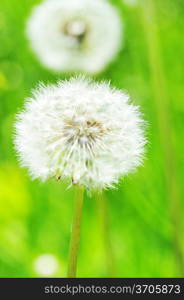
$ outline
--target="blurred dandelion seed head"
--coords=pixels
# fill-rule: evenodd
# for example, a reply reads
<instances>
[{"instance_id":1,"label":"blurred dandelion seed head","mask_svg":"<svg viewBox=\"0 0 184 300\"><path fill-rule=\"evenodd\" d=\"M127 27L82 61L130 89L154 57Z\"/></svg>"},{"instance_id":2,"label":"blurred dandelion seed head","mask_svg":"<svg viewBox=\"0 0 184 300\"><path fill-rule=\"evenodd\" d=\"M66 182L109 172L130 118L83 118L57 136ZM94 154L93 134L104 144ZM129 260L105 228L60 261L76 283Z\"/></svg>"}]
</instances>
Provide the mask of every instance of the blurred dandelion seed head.
<instances>
[{"instance_id":1,"label":"blurred dandelion seed head","mask_svg":"<svg viewBox=\"0 0 184 300\"><path fill-rule=\"evenodd\" d=\"M60 82L56 85L46 86L41 86L34 91L32 98L27 101L23 112L18 115L18 119L16 125L16 136L15 140L16 148L19 154L22 165L28 167L33 178L40 178L44 181L50 177L54 177L59 180L67 177L74 184L78 183L85 186L89 189L99 189L113 186L118 181L120 177L127 174L141 164L144 150L145 140L143 132L143 127L144 123L141 118L138 108L129 103L129 97L121 91L110 88L109 84L105 83L95 83L82 77Z\"/></svg>"},{"instance_id":2,"label":"blurred dandelion seed head","mask_svg":"<svg viewBox=\"0 0 184 300\"><path fill-rule=\"evenodd\" d=\"M31 46L43 64L47 67L55 71L81 71L89 73L95 73L101 71L111 59L113 59L120 47L122 39L122 26L120 18L115 8L105 0L72 0L68 1L62 0L47 0L36 6L33 11L28 21L27 28L27 35L30 42Z\"/></svg>"},{"instance_id":3,"label":"blurred dandelion seed head","mask_svg":"<svg viewBox=\"0 0 184 300\"><path fill-rule=\"evenodd\" d=\"M40 276L44 276L45 277L50 276L54 276L58 270L59 268L59 263L57 259L54 255L50 254L43 254L39 256L38 256L33 263L33 267L35 272Z\"/></svg>"}]
</instances>

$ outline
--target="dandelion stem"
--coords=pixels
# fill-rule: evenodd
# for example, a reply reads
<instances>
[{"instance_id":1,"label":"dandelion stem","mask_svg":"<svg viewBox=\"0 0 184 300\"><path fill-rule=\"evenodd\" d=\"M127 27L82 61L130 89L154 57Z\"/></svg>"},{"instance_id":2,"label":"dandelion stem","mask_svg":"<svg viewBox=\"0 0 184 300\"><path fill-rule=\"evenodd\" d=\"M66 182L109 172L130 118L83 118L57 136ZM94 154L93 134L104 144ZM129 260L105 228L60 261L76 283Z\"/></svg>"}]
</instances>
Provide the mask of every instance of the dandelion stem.
<instances>
[{"instance_id":1,"label":"dandelion stem","mask_svg":"<svg viewBox=\"0 0 184 300\"><path fill-rule=\"evenodd\" d=\"M180 275L184 275L184 260L182 252L181 239L181 216L180 212L181 200L180 190L177 175L175 154L174 148L172 142L172 130L170 125L169 102L169 96L168 98L166 83L162 59L160 52L160 46L158 36L158 30L156 22L156 11L153 0L148 0L146 1L142 1L141 17L144 29L146 39L148 47L148 53L150 65L152 84L154 89L155 97L154 96L155 103L155 107L157 114L159 131L161 140L164 158L164 162L166 186L169 200L171 221L173 228L173 252L175 256L176 262Z\"/></svg>"},{"instance_id":2,"label":"dandelion stem","mask_svg":"<svg viewBox=\"0 0 184 300\"><path fill-rule=\"evenodd\" d=\"M75 278L76 277L77 269L77 261L78 253L80 238L81 221L82 217L83 202L84 194L84 188L79 186L76 186L75 190L74 209L74 214L72 228L70 243L69 256L68 268L68 272L67 277L71 278Z\"/></svg>"},{"instance_id":3,"label":"dandelion stem","mask_svg":"<svg viewBox=\"0 0 184 300\"><path fill-rule=\"evenodd\" d=\"M107 272L110 278L111 277L115 277L116 270L115 265L115 260L112 242L110 232L109 220L108 209L108 203L104 193L102 192L98 192L96 197L98 202L97 204L99 208L99 215L102 228L103 239L104 243L105 254L106 258Z\"/></svg>"}]
</instances>

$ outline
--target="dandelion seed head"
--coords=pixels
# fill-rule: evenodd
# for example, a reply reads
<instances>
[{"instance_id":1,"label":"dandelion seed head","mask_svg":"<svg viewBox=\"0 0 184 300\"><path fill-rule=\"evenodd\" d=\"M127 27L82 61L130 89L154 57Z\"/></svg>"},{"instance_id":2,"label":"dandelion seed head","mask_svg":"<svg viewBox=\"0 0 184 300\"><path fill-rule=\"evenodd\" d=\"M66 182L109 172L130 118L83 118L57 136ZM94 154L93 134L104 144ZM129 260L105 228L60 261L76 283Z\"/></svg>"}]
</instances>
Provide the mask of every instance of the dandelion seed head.
<instances>
[{"instance_id":1,"label":"dandelion seed head","mask_svg":"<svg viewBox=\"0 0 184 300\"><path fill-rule=\"evenodd\" d=\"M131 104L128 96L121 91L111 88L109 84L105 83L96 83L83 77L73 78L68 81L62 81L55 85L41 86L33 92L33 97L27 100L23 111L18 116L16 127L15 145L21 161L22 165L28 167L32 178L41 178L43 181L53 177L59 180L68 179L74 184L78 184L83 185L89 189L100 189L112 187L116 184L121 177L132 171L141 164L143 156L145 143L144 132L144 122L139 111L138 107Z\"/></svg>"},{"instance_id":2,"label":"dandelion seed head","mask_svg":"<svg viewBox=\"0 0 184 300\"><path fill-rule=\"evenodd\" d=\"M27 36L34 51L45 66L57 72L62 71L80 71L90 73L95 73L101 71L114 57L117 53L120 47L122 39L122 26L120 18L115 8L105 0L46 0L34 8L27 24Z\"/></svg>"},{"instance_id":3,"label":"dandelion seed head","mask_svg":"<svg viewBox=\"0 0 184 300\"><path fill-rule=\"evenodd\" d=\"M50 254L43 254L39 256L38 256L33 263L33 267L35 272L40 276L44 276L45 277L50 276L54 276L56 273L59 267L59 264L57 259L54 255Z\"/></svg>"}]
</instances>

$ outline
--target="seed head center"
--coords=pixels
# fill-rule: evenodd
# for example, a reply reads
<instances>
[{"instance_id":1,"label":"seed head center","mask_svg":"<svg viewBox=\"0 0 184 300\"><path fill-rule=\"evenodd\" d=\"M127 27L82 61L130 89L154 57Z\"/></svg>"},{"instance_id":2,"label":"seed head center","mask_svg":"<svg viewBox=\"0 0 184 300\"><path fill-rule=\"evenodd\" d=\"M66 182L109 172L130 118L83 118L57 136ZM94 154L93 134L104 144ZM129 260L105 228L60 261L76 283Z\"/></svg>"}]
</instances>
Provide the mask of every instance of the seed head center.
<instances>
[{"instance_id":1,"label":"seed head center","mask_svg":"<svg viewBox=\"0 0 184 300\"><path fill-rule=\"evenodd\" d=\"M101 137L104 133L104 129L101 123L94 120L89 121L87 120L83 117L77 117L79 118L75 118L70 121L67 120L65 123L64 130L64 134L68 141L69 142L73 142L77 140L79 144L79 145L90 144L91 144Z\"/></svg>"},{"instance_id":2,"label":"seed head center","mask_svg":"<svg viewBox=\"0 0 184 300\"><path fill-rule=\"evenodd\" d=\"M87 27L85 23L85 22L78 20L74 20L69 22L65 25L64 31L66 35L72 37L70 38L74 38L79 42L81 42L85 37L87 31Z\"/></svg>"}]
</instances>

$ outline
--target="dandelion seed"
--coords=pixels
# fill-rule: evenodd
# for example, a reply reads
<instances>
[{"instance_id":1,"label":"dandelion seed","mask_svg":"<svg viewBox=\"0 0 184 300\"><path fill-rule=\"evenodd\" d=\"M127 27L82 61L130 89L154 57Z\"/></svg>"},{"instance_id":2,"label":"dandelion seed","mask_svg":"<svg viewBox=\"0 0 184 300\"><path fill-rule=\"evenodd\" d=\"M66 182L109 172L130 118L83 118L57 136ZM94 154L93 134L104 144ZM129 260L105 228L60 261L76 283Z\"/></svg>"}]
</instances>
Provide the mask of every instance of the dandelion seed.
<instances>
[{"instance_id":1,"label":"dandelion seed","mask_svg":"<svg viewBox=\"0 0 184 300\"><path fill-rule=\"evenodd\" d=\"M120 47L122 39L122 26L120 18L115 8L105 0L72 0L68 1L64 0L47 0L38 5L34 8L33 12L28 21L27 28L27 35L33 49L45 66L55 71L81 71L91 73L95 73L100 71L114 58Z\"/></svg>"},{"instance_id":2,"label":"dandelion seed","mask_svg":"<svg viewBox=\"0 0 184 300\"><path fill-rule=\"evenodd\" d=\"M58 180L68 179L74 184L78 184L84 186L88 189L100 189L112 187L116 184L121 177L132 171L141 164L143 156L145 141L143 129L144 123L141 117L138 107L131 104L127 95L120 91L113 89L106 83L95 83L82 77L77 78L73 78L68 81L62 81L55 85L41 86L33 92L33 96L26 101L24 109L18 116L16 124L16 131L15 142L22 166L28 167L32 177L44 180L54 177Z\"/></svg>"}]
</instances>

